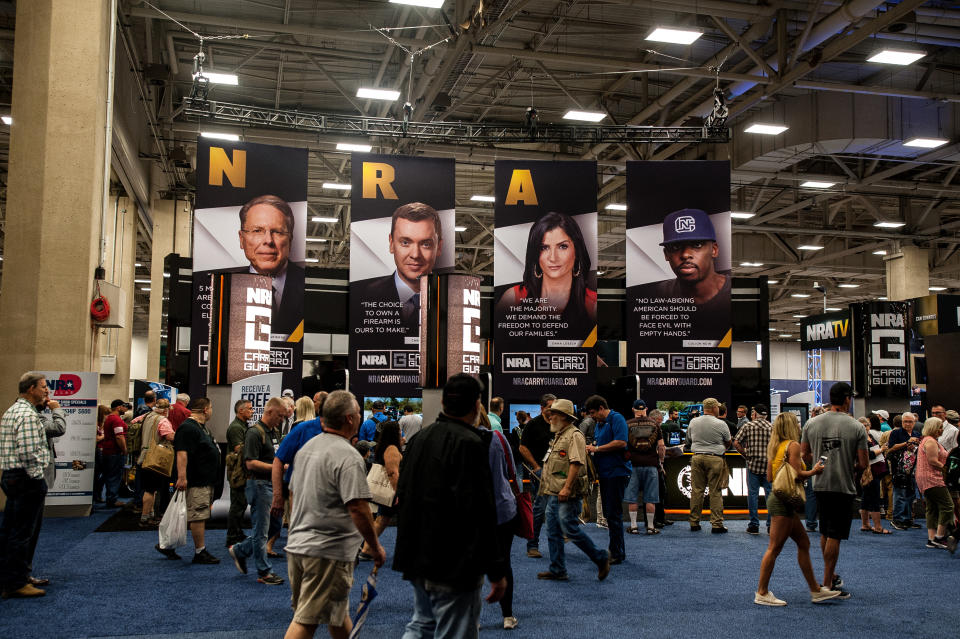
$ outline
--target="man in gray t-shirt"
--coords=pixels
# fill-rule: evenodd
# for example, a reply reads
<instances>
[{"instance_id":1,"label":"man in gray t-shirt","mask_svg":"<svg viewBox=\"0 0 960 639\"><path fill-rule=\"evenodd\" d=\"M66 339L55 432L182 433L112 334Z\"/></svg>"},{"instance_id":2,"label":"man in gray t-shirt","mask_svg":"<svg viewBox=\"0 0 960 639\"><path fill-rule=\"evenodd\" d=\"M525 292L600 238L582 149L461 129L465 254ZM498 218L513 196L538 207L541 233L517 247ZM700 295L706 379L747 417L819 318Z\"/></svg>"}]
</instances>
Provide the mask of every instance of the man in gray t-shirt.
<instances>
[{"instance_id":1,"label":"man in gray t-shirt","mask_svg":"<svg viewBox=\"0 0 960 639\"><path fill-rule=\"evenodd\" d=\"M359 406L352 394L346 391L334 391L328 395L323 406L324 432L308 441L295 456L290 486L292 498L288 541L285 548L288 555L288 571L292 592L293 619L288 630L288 636L312 636L319 624L329 625L332 636L346 636L351 630L349 611L349 592L353 582L354 561L362 540L367 542L377 568L385 562L385 552L377 537L367 499L371 498L363 459L349 441L356 434L362 420Z\"/></svg>"},{"instance_id":2,"label":"man in gray t-shirt","mask_svg":"<svg viewBox=\"0 0 960 639\"><path fill-rule=\"evenodd\" d=\"M709 488L710 514L712 533L725 533L729 530L723 525L723 509L722 492L728 485L729 470L723 457L731 442L730 432L726 423L719 419L719 402L713 398L708 398L703 401L703 415L692 419L687 432L687 438L693 453L690 463L690 473L691 489L689 523L692 531L699 531L705 489Z\"/></svg>"},{"instance_id":3,"label":"man in gray t-shirt","mask_svg":"<svg viewBox=\"0 0 960 639\"><path fill-rule=\"evenodd\" d=\"M862 425L848 414L853 392L851 386L844 382L838 382L830 388L830 410L809 420L802 430L801 445L803 458L809 469L821 456L826 458L824 472L813 479L819 514L819 525L821 533L821 548L824 559L824 586L838 591L844 582L834 573L838 558L840 541L848 538L852 517L853 502L856 494L855 472L866 468L868 464L868 446L866 432ZM849 592L841 591L840 599L850 598Z\"/></svg>"}]
</instances>

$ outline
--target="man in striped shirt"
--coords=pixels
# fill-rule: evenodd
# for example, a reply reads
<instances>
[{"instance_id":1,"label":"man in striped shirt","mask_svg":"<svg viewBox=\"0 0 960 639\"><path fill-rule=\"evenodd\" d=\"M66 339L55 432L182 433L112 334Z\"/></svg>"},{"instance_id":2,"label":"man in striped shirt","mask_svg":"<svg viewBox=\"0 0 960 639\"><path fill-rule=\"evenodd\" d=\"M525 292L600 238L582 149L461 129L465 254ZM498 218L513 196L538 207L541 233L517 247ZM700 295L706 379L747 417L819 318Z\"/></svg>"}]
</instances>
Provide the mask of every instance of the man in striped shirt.
<instances>
[{"instance_id":1,"label":"man in striped shirt","mask_svg":"<svg viewBox=\"0 0 960 639\"><path fill-rule=\"evenodd\" d=\"M48 488L44 479L44 469L50 461L50 451L47 445L45 430L35 407L46 400L48 392L45 376L29 371L20 378L18 386L19 398L3 415L0 421L0 484L7 500L0 532L0 587L3 599L44 596L45 591L38 588L31 582L29 568L39 532L38 518Z\"/></svg>"}]
</instances>

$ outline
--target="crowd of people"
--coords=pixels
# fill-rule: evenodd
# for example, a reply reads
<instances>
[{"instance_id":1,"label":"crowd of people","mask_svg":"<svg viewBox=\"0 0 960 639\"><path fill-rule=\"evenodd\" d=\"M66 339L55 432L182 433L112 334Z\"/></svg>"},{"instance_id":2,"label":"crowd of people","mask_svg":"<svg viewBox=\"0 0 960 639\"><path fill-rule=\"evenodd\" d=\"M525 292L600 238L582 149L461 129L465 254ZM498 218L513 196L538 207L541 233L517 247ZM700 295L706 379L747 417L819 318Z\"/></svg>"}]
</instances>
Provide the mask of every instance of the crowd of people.
<instances>
[{"instance_id":1,"label":"crowd of people","mask_svg":"<svg viewBox=\"0 0 960 639\"><path fill-rule=\"evenodd\" d=\"M575 547L592 561L601 581L627 559L624 534L653 536L674 523L664 516L666 458L690 454L689 531L699 533L707 491L711 533L725 534L723 496L730 474L726 456L738 453L745 459L749 518L746 533L759 536L763 522L769 536L753 600L758 605L785 606L768 588L775 563L788 539L796 543L798 564L813 603L851 598L837 570L841 542L848 539L858 501L862 532L889 536L883 518L896 530L914 529L914 503L921 498L925 506L928 548L956 551L960 487L959 414L936 404L918 431L918 416L877 410L858 420L850 416L852 390L845 382L832 385L829 405L817 408L803 426L792 412L779 413L770 423L767 405L738 406L736 419L726 419L726 406L708 397L683 429L676 411L661 412L636 399L628 419L597 394L584 399L579 411L571 400L543 394L538 416L517 415L517 426L510 429L501 397L483 407L481 384L473 377L455 374L442 389L442 412L428 425L408 406L388 417L383 402L373 401L367 420L354 396L345 390L296 399L289 393L269 399L257 421L250 401L237 401L226 435L226 465L230 499L226 543L228 557L244 576L251 562L262 585L284 585L271 560L284 557L273 548L285 523L288 529L285 551L294 612L286 637L310 637L323 624L334 638L350 635L349 594L357 561L387 562L380 535L392 521L398 526L392 566L411 585L415 609L402 637L476 637L484 577L491 585L485 601L500 603L504 629L519 627L513 611L513 572L510 559L513 537L525 538L527 558L541 559L541 532L545 525L549 562L537 579L568 581L566 549ZM170 498L169 485L184 496L195 565L221 563L205 544L205 529L221 474L221 451L209 428L215 408L208 398L179 395L174 403L149 393L136 411L121 399L100 407L97 423L97 480L94 499L116 508L126 466L133 470L129 508L139 511L141 528L157 528ZM32 559L42 521L44 495L53 482L53 442L67 428L62 408L50 398L43 375L28 372L19 380L19 398L0 420L0 465L7 502L0 534L0 585L4 597L42 597L47 580L32 574ZM169 475L145 465L152 446L172 445L176 459ZM813 573L808 532L818 532L824 567L822 579ZM388 498L374 497L370 478L374 467L381 471ZM599 547L583 527L594 519L609 541ZM154 546L166 559L181 560L176 547ZM244 532L242 519L249 505L252 531ZM759 490L766 501L766 520L760 521Z\"/></svg>"}]
</instances>

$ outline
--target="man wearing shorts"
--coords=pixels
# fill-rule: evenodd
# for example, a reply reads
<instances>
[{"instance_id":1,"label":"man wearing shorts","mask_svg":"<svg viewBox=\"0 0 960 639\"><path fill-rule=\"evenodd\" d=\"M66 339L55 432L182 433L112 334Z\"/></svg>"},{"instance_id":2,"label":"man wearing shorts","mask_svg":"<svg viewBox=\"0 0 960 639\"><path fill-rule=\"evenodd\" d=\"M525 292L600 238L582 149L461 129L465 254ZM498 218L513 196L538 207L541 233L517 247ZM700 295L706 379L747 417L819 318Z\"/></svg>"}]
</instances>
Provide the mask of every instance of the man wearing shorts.
<instances>
[{"instance_id":1,"label":"man wearing shorts","mask_svg":"<svg viewBox=\"0 0 960 639\"><path fill-rule=\"evenodd\" d=\"M205 549L205 521L209 519L214 485L219 471L220 451L205 425L212 416L212 404L208 398L200 397L191 400L187 407L191 415L180 424L173 439L176 453L177 480L175 485L176 491L186 491L187 519L195 547L195 552L192 563L199 564L217 564L221 561ZM154 547L169 559L180 559L173 548L162 548L159 544Z\"/></svg>"},{"instance_id":2,"label":"man wearing shorts","mask_svg":"<svg viewBox=\"0 0 960 639\"><path fill-rule=\"evenodd\" d=\"M306 442L297 454L291 482L292 507L286 552L294 615L285 635L286 639L313 637L318 625L327 624L330 635L336 639L347 639L352 628L349 610L349 594L353 581L354 561L362 540L367 542L376 566L381 567L385 560L385 552L377 537L367 499L371 498L363 459L349 441L357 432L362 419L359 404L350 392L339 390L329 394L323 405L323 432Z\"/></svg>"},{"instance_id":3,"label":"man wearing shorts","mask_svg":"<svg viewBox=\"0 0 960 639\"><path fill-rule=\"evenodd\" d=\"M855 472L866 469L868 465L868 442L865 429L849 413L853 388L848 384L839 381L830 388L830 410L809 420L802 432L801 444L803 459L810 468L816 459L825 458L825 471L812 479L820 516L819 523L821 535L820 543L824 561L824 574L823 585L832 590L841 590L844 581L835 573L841 541L848 539L856 490ZM849 599L851 594L842 590L838 599Z\"/></svg>"}]
</instances>

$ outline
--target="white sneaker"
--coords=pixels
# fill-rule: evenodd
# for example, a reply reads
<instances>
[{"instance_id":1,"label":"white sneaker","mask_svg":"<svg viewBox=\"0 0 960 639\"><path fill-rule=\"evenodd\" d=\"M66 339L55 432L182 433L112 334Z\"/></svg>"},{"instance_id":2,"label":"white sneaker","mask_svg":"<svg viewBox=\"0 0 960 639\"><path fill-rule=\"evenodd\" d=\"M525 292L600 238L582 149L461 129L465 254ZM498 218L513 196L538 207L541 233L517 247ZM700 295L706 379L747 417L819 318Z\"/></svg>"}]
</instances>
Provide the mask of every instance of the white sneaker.
<instances>
[{"instance_id":1,"label":"white sneaker","mask_svg":"<svg viewBox=\"0 0 960 639\"><path fill-rule=\"evenodd\" d=\"M838 590L832 590L821 586L819 592L811 592L811 601L815 604L820 603L838 597L842 592Z\"/></svg>"},{"instance_id":2,"label":"white sneaker","mask_svg":"<svg viewBox=\"0 0 960 639\"><path fill-rule=\"evenodd\" d=\"M768 590L768 592L764 595L757 593L755 593L754 603L759 605L772 606L784 606L788 603L774 596L772 592Z\"/></svg>"},{"instance_id":3,"label":"white sneaker","mask_svg":"<svg viewBox=\"0 0 960 639\"><path fill-rule=\"evenodd\" d=\"M503 629L515 629L518 625L518 621L516 617L511 616L509 617L505 617L503 621Z\"/></svg>"}]
</instances>

